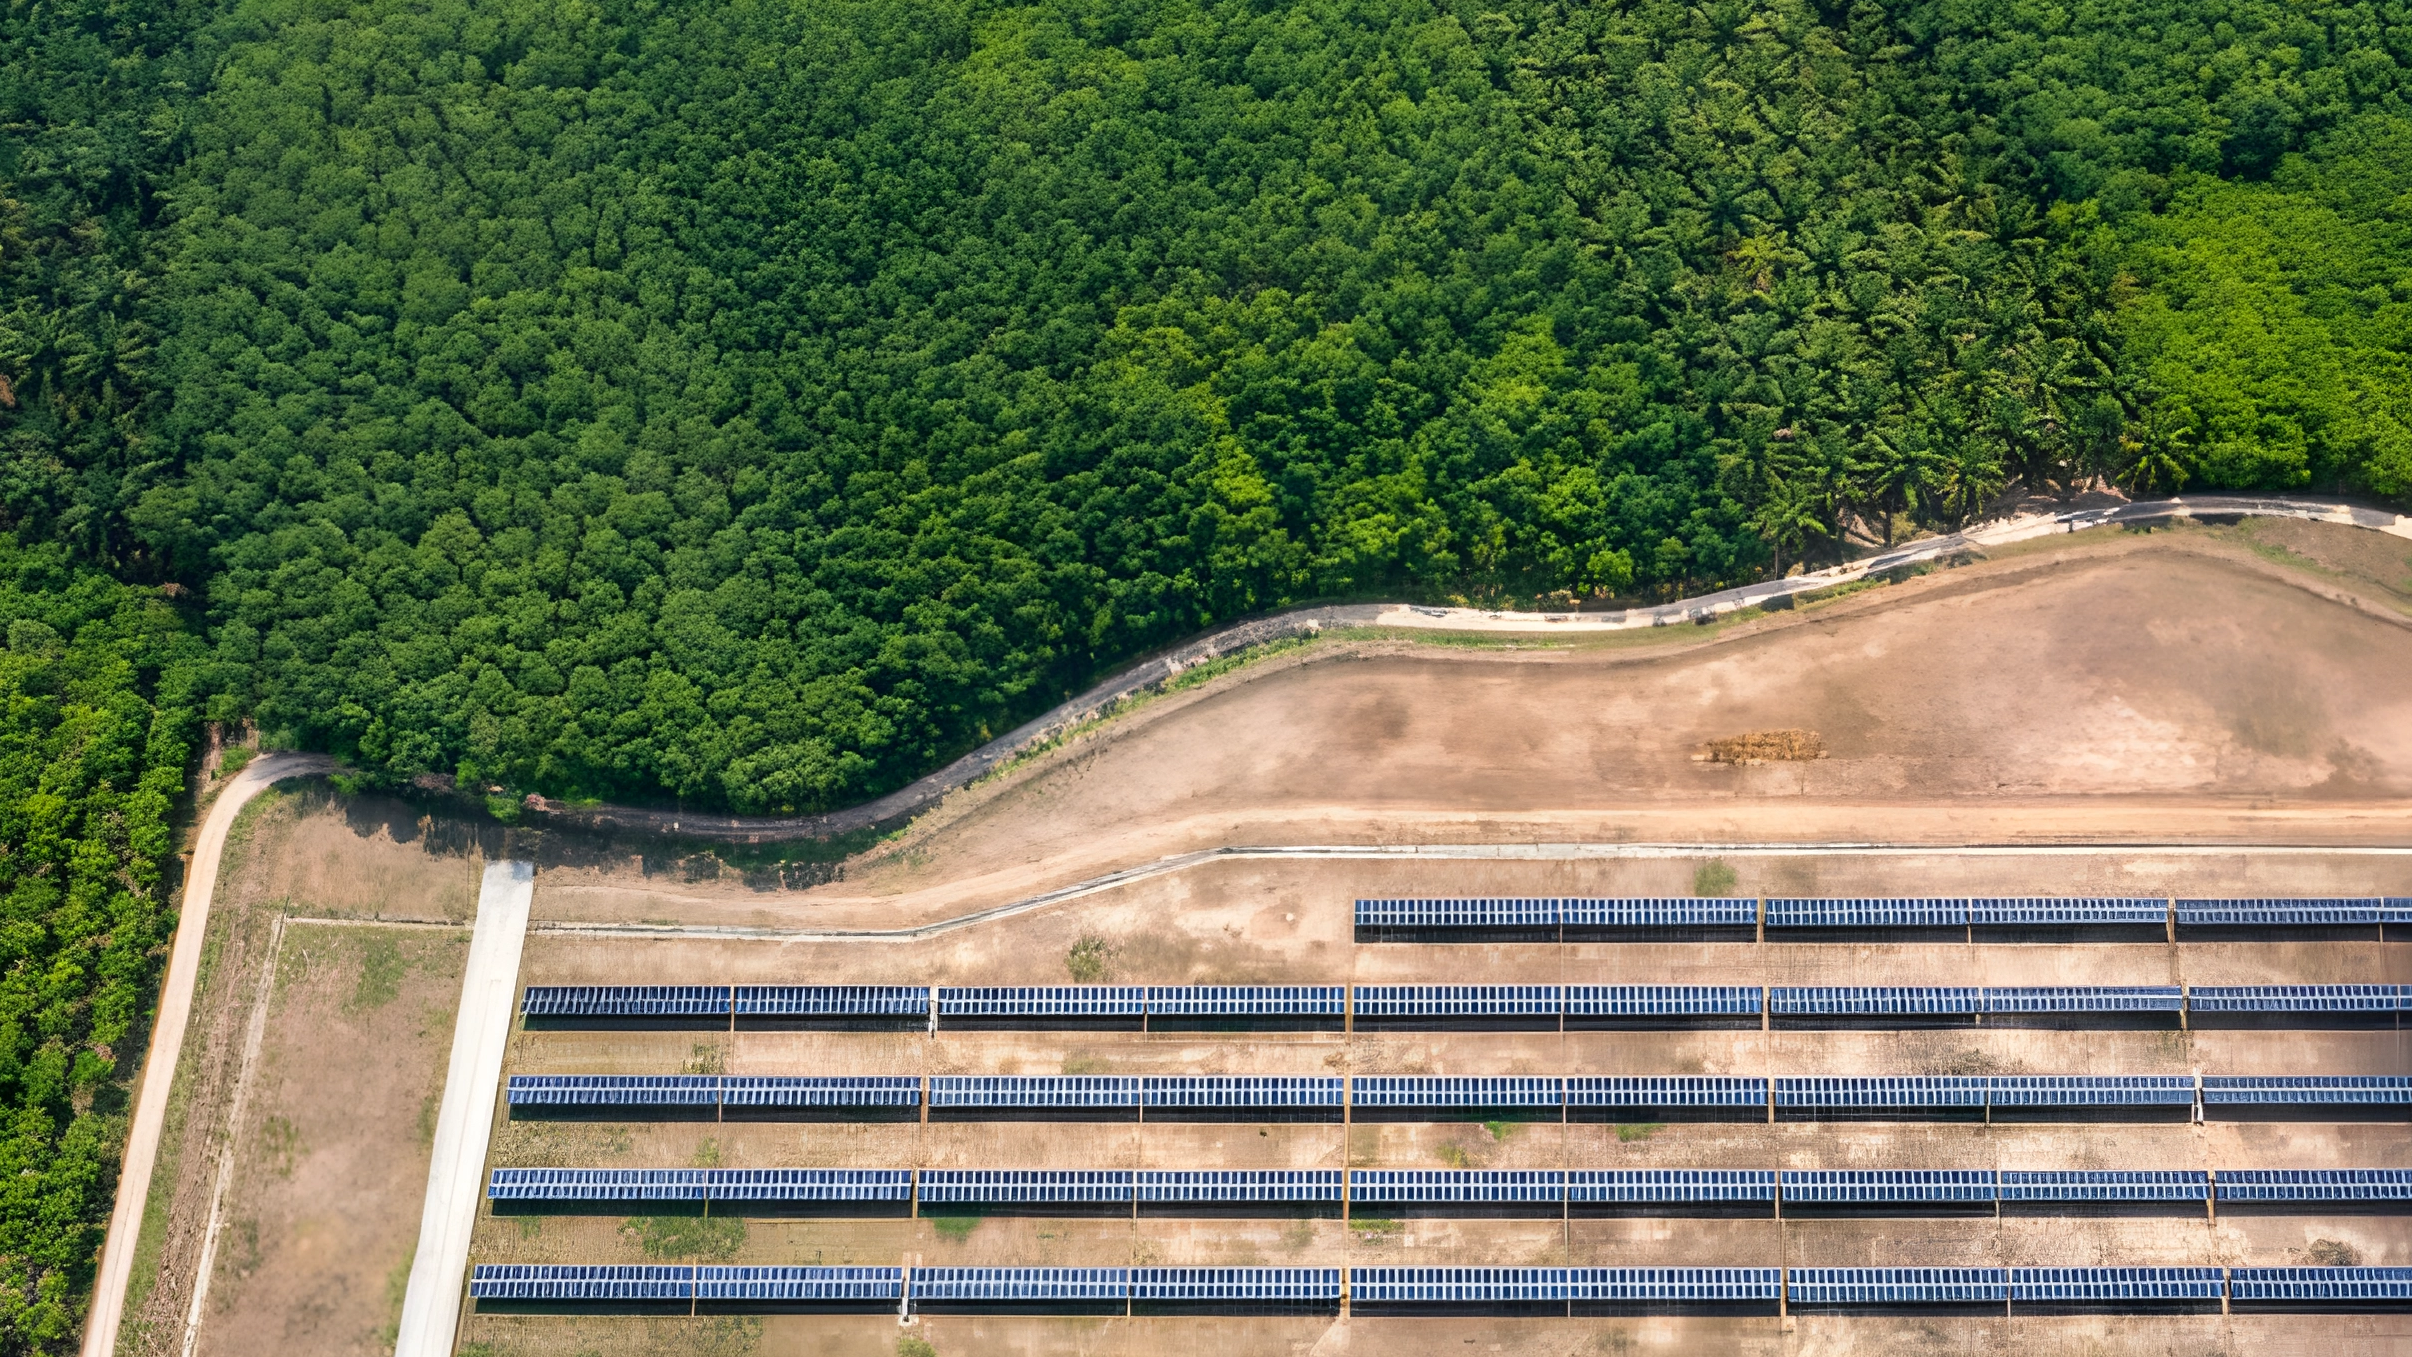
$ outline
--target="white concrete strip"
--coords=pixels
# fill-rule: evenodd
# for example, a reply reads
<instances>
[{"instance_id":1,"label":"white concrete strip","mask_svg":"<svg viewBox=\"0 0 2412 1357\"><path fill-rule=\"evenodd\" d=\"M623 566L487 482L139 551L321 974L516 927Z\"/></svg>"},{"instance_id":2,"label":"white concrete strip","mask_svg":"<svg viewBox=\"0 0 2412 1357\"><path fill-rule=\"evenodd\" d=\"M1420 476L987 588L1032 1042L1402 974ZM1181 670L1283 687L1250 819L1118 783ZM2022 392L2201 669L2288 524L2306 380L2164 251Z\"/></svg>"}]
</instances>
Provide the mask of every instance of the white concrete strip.
<instances>
[{"instance_id":1,"label":"white concrete strip","mask_svg":"<svg viewBox=\"0 0 2412 1357\"><path fill-rule=\"evenodd\" d=\"M166 977L143 1066L110 1223L106 1233L81 1350L85 1357L113 1357L175 1070L190 1016L211 902L227 835L240 812L251 799L280 779L331 769L333 761L317 755L279 754L259 756L221 790L203 822L188 866Z\"/></svg>"},{"instance_id":2,"label":"white concrete strip","mask_svg":"<svg viewBox=\"0 0 2412 1357\"><path fill-rule=\"evenodd\" d=\"M482 1174L509 1032L521 954L533 892L533 864L500 860L485 869L445 1086L438 1116L419 1241L409 1276L394 1357L449 1357L454 1346L473 1227L482 1191Z\"/></svg>"},{"instance_id":3,"label":"white concrete strip","mask_svg":"<svg viewBox=\"0 0 2412 1357\"><path fill-rule=\"evenodd\" d=\"M273 921L228 1112L217 1175L215 1179L182 1342L183 1357L191 1357L195 1351L223 1225L224 1202L231 1185L252 1080L264 1038L286 917L278 915Z\"/></svg>"},{"instance_id":4,"label":"white concrete strip","mask_svg":"<svg viewBox=\"0 0 2412 1357\"><path fill-rule=\"evenodd\" d=\"M780 942L865 941L910 942L1032 911L1139 881L1180 872L1213 860L1264 859L1376 860L1391 859L1524 861L1647 860L1710 856L1743 857L1818 856L2014 857L2165 855L2188 856L2412 856L2412 847L2362 846L2104 844L2100 845L1989 845L1945 846L1848 842L1844 843L1566 843L1226 847L1176 855L999 906L911 928L888 930L802 930L729 925L625 924L538 922L530 929L544 935L641 938L702 938Z\"/></svg>"}]
</instances>

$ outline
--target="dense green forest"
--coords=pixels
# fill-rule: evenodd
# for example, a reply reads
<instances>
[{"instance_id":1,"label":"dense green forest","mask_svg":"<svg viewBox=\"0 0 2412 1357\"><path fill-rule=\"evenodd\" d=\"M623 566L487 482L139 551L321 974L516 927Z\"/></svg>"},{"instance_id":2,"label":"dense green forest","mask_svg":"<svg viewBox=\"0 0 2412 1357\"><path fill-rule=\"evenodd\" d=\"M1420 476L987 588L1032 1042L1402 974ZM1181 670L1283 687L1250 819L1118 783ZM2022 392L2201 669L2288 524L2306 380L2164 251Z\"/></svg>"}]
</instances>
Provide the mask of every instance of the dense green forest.
<instances>
[{"instance_id":1,"label":"dense green forest","mask_svg":"<svg viewBox=\"0 0 2412 1357\"><path fill-rule=\"evenodd\" d=\"M337 751L383 782L438 773L472 787L786 811L841 805L895 786L1147 649L1216 622L1316 597L1667 598L1835 557L1847 535L1952 528L2011 493L2249 487L2412 493L2412 0L1752 3L1141 0L707 0L8 0L0 18L0 579L9 716L0 804L0 1072L17 1172L0 1215L0 1353L63 1350L87 1275L115 1047L140 1009L161 925L153 866L190 719L254 720L269 738Z\"/></svg>"}]
</instances>

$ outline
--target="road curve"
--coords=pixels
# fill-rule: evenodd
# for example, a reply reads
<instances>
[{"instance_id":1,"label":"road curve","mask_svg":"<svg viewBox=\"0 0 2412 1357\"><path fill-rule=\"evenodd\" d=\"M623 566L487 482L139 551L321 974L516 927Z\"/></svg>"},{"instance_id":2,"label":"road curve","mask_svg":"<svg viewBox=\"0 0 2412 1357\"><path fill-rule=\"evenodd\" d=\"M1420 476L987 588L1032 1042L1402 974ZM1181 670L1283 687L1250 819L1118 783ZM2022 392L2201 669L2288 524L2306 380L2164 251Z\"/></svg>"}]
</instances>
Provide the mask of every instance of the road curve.
<instances>
[{"instance_id":1,"label":"road curve","mask_svg":"<svg viewBox=\"0 0 2412 1357\"><path fill-rule=\"evenodd\" d=\"M170 958L147 1051L140 1072L137 1099L118 1180L115 1204L102 1249L92 1304L81 1350L85 1357L110 1357L114 1352L173 1078L190 1016L210 907L226 838L239 812L256 795L280 779L333 769L334 760L315 754L272 753L257 758L233 778L212 803L188 864Z\"/></svg>"},{"instance_id":2,"label":"road curve","mask_svg":"<svg viewBox=\"0 0 2412 1357\"><path fill-rule=\"evenodd\" d=\"M602 805L572 807L531 794L525 804L538 823L732 844L764 844L819 839L894 827L1027 751L1200 664L1272 641L1342 626L1563 634L1626 630L1710 621L1719 615L1841 585L1965 552L2050 535L2182 517L2286 517L2338 523L2412 539L2412 518L2338 499L2301 496L2206 496L2180 497L2063 513L2031 514L1980 524L1958 533L1913 542L1849 564L1652 607L1615 612L1522 613L1398 604L1337 605L1305 608L1229 625L1136 665L901 789L861 805L814 816L760 817Z\"/></svg>"}]
</instances>

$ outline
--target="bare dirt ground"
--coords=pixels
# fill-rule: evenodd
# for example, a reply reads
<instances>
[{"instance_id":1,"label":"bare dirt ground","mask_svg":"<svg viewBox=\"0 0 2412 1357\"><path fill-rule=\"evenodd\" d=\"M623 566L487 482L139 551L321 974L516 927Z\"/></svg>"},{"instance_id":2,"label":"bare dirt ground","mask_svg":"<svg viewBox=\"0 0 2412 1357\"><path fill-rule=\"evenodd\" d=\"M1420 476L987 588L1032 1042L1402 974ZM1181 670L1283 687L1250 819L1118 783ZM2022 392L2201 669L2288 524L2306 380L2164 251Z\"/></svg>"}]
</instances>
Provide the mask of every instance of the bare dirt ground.
<instances>
[{"instance_id":1,"label":"bare dirt ground","mask_svg":"<svg viewBox=\"0 0 2412 1357\"><path fill-rule=\"evenodd\" d=\"M2039 539L1981 563L1754 620L1568 644L1547 638L1433 645L1397 638L1331 640L1160 701L953 799L898 838L845 865L843 880L805 892L773 893L591 869L549 871L538 886L537 918L711 922L782 927L899 927L1006 901L1172 853L1228 844L1595 841L2190 842L2412 842L2412 633L2394 600L2412 569L2401 541L2326 524L2258 524ZM1694 760L1708 741L1763 729L1816 730L1829 758L1742 766Z\"/></svg>"},{"instance_id":2,"label":"bare dirt ground","mask_svg":"<svg viewBox=\"0 0 2412 1357\"><path fill-rule=\"evenodd\" d=\"M468 933L455 929L288 923L275 956L269 1013L237 1150L198 1351L386 1352L400 1296L395 1267L408 1267L426 1171L425 1129L442 1076ZM409 821L363 818L375 806L332 802L322 786L261 795L230 838L188 1045L179 1064L121 1346L125 1353L180 1352L248 1025L277 917L466 919L475 907L476 865L468 856L432 854Z\"/></svg>"}]
</instances>

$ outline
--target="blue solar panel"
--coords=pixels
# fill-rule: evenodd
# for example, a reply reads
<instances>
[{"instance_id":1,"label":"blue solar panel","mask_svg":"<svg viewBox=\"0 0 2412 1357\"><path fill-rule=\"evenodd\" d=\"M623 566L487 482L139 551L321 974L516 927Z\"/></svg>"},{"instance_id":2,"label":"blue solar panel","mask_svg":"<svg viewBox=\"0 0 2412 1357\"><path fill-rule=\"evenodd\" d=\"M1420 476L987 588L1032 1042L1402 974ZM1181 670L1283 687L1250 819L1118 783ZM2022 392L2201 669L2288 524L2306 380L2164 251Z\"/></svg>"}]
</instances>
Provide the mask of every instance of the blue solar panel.
<instances>
[{"instance_id":1,"label":"blue solar panel","mask_svg":"<svg viewBox=\"0 0 2412 1357\"><path fill-rule=\"evenodd\" d=\"M2215 1267L2092 1267L2084 1268L2014 1268L2008 1274L2013 1303L2075 1303L2098 1304L2186 1301L2217 1303L2223 1296L2223 1270Z\"/></svg>"},{"instance_id":2,"label":"blue solar panel","mask_svg":"<svg viewBox=\"0 0 2412 1357\"><path fill-rule=\"evenodd\" d=\"M2202 1101L2207 1105L2400 1105L2412 1103L2412 1078L2401 1076L2246 1076L2203 1076Z\"/></svg>"},{"instance_id":3,"label":"blue solar panel","mask_svg":"<svg viewBox=\"0 0 2412 1357\"><path fill-rule=\"evenodd\" d=\"M707 1196L709 1170L698 1169L497 1168L491 1171L487 1196L493 1201L703 1201Z\"/></svg>"},{"instance_id":4,"label":"blue solar panel","mask_svg":"<svg viewBox=\"0 0 2412 1357\"><path fill-rule=\"evenodd\" d=\"M1773 1080L1773 1099L1778 1108L1815 1108L1848 1109L1900 1107L1907 1108L1983 1108L1989 1083L1985 1076L1880 1076L1862 1077L1812 1076L1808 1077L1780 1077Z\"/></svg>"},{"instance_id":5,"label":"blue solar panel","mask_svg":"<svg viewBox=\"0 0 2412 1357\"><path fill-rule=\"evenodd\" d=\"M2161 1201L2202 1202L2209 1193L2209 1176L2202 1171L2140 1170L2004 1171L2000 1175L2000 1198L2005 1202L2116 1202Z\"/></svg>"},{"instance_id":6,"label":"blue solar panel","mask_svg":"<svg viewBox=\"0 0 2412 1357\"><path fill-rule=\"evenodd\" d=\"M1560 921L1567 928L1608 929L1628 928L1645 929L1736 928L1757 926L1757 900L1749 898L1677 898L1599 898L1565 899L1558 902Z\"/></svg>"},{"instance_id":7,"label":"blue solar panel","mask_svg":"<svg viewBox=\"0 0 2412 1357\"><path fill-rule=\"evenodd\" d=\"M718 1202L906 1202L912 1195L911 1171L900 1169L772 1168L764 1169L709 1169L709 1199Z\"/></svg>"},{"instance_id":8,"label":"blue solar panel","mask_svg":"<svg viewBox=\"0 0 2412 1357\"><path fill-rule=\"evenodd\" d=\"M1059 1204L1128 1203L1134 1200L1131 1169L1095 1170L925 1169L920 1174L919 1193L922 1204Z\"/></svg>"},{"instance_id":9,"label":"blue solar panel","mask_svg":"<svg viewBox=\"0 0 2412 1357\"><path fill-rule=\"evenodd\" d=\"M1775 987L1767 996L1771 1015L1944 1015L1973 1014L1980 1011L1982 991L1972 987Z\"/></svg>"},{"instance_id":10,"label":"blue solar panel","mask_svg":"<svg viewBox=\"0 0 2412 1357\"><path fill-rule=\"evenodd\" d=\"M1678 1075L1674 1076L1578 1076L1565 1079L1565 1100L1569 1107L1696 1108L1766 1108L1768 1100L1768 1081L1763 1077Z\"/></svg>"},{"instance_id":11,"label":"blue solar panel","mask_svg":"<svg viewBox=\"0 0 2412 1357\"><path fill-rule=\"evenodd\" d=\"M815 1266L703 1266L696 1269L695 1294L698 1302L737 1301L772 1303L898 1302L903 1296L904 1279L901 1267Z\"/></svg>"},{"instance_id":12,"label":"blue solar panel","mask_svg":"<svg viewBox=\"0 0 2412 1357\"><path fill-rule=\"evenodd\" d=\"M1556 1016L1560 1013L1561 995L1557 986L1357 986L1352 1000L1356 1018L1413 1017L1453 1017Z\"/></svg>"},{"instance_id":13,"label":"blue solar panel","mask_svg":"<svg viewBox=\"0 0 2412 1357\"><path fill-rule=\"evenodd\" d=\"M915 1267L908 1278L913 1302L967 1302L1123 1301L1128 1296L1129 1268L933 1267Z\"/></svg>"},{"instance_id":14,"label":"blue solar panel","mask_svg":"<svg viewBox=\"0 0 2412 1357\"><path fill-rule=\"evenodd\" d=\"M1563 988L1563 1012L1568 1016L1697 1016L1756 1015L1761 1011L1762 991L1759 987L1732 986L1584 985Z\"/></svg>"},{"instance_id":15,"label":"blue solar panel","mask_svg":"<svg viewBox=\"0 0 2412 1357\"><path fill-rule=\"evenodd\" d=\"M535 1106L587 1107L620 1106L674 1106L707 1107L716 1105L720 1097L721 1076L709 1075L514 1075L508 1080L506 1099L512 1107Z\"/></svg>"},{"instance_id":16,"label":"blue solar panel","mask_svg":"<svg viewBox=\"0 0 2412 1357\"><path fill-rule=\"evenodd\" d=\"M2408 987L2396 985L2278 985L2270 986L2193 986L2186 995L2190 1010L2197 1012L2332 1012L2390 1013L2402 1010Z\"/></svg>"},{"instance_id":17,"label":"blue solar panel","mask_svg":"<svg viewBox=\"0 0 2412 1357\"><path fill-rule=\"evenodd\" d=\"M2230 1270L2230 1296L2235 1301L2388 1302L2412 1301L2412 1267L2282 1267L2274 1268L2239 1268Z\"/></svg>"},{"instance_id":18,"label":"blue solar panel","mask_svg":"<svg viewBox=\"0 0 2412 1357\"><path fill-rule=\"evenodd\" d=\"M1570 1268L1405 1267L1357 1267L1349 1270L1349 1290L1353 1304L1365 1305L1562 1303L1575 1298Z\"/></svg>"},{"instance_id":19,"label":"blue solar panel","mask_svg":"<svg viewBox=\"0 0 2412 1357\"><path fill-rule=\"evenodd\" d=\"M2182 926L2264 926L2273 927L2377 924L2384 904L2378 898L2334 898L2312 899L2272 898L2230 899L2197 898L2176 900L2177 922Z\"/></svg>"},{"instance_id":20,"label":"blue solar panel","mask_svg":"<svg viewBox=\"0 0 2412 1357\"><path fill-rule=\"evenodd\" d=\"M1934 1304L2003 1303L2008 1299L2009 1285L2007 1270L1999 1268L1793 1268L1788 1275L1788 1300L1795 1306L1881 1306Z\"/></svg>"},{"instance_id":21,"label":"blue solar panel","mask_svg":"<svg viewBox=\"0 0 2412 1357\"><path fill-rule=\"evenodd\" d=\"M911 1076L723 1076L723 1103L730 1107L828 1108L841 1107L875 1107L906 1108L919 1107L921 1094L919 1078Z\"/></svg>"},{"instance_id":22,"label":"blue solar panel","mask_svg":"<svg viewBox=\"0 0 2412 1357\"><path fill-rule=\"evenodd\" d=\"M1559 919L1558 900L1531 898L1432 898L1428 899L1362 899L1355 901L1355 926L1360 929L1467 929L1471 930L1555 928Z\"/></svg>"},{"instance_id":23,"label":"blue solar panel","mask_svg":"<svg viewBox=\"0 0 2412 1357\"><path fill-rule=\"evenodd\" d=\"M1995 1173L1991 1170L1788 1170L1781 1172L1781 1192L1784 1203L1841 1205L1887 1203L1990 1203L1996 1199Z\"/></svg>"},{"instance_id":24,"label":"blue solar panel","mask_svg":"<svg viewBox=\"0 0 2412 1357\"><path fill-rule=\"evenodd\" d=\"M2286 1169L2278 1170L2220 1170L2216 1181L2217 1192L2220 1202L2389 1202L2412 1201L2412 1169L2336 1169L2322 1170Z\"/></svg>"},{"instance_id":25,"label":"blue solar panel","mask_svg":"<svg viewBox=\"0 0 2412 1357\"><path fill-rule=\"evenodd\" d=\"M1340 1108L1345 1102L1344 1080L1339 1077L1305 1076L1145 1076L1143 1084L1143 1104L1150 1109L1283 1108Z\"/></svg>"},{"instance_id":26,"label":"blue solar panel","mask_svg":"<svg viewBox=\"0 0 2412 1357\"><path fill-rule=\"evenodd\" d=\"M2167 925L2168 901L2159 898L2029 897L2025 898L1980 898L1967 901L1970 923L1980 926Z\"/></svg>"},{"instance_id":27,"label":"blue solar panel","mask_svg":"<svg viewBox=\"0 0 2412 1357\"><path fill-rule=\"evenodd\" d=\"M1141 1106L1142 1080L1137 1076L982 1076L931 1076L929 1094L931 1108L1055 1108L1078 1109L1133 1108Z\"/></svg>"},{"instance_id":28,"label":"blue solar panel","mask_svg":"<svg viewBox=\"0 0 2412 1357\"><path fill-rule=\"evenodd\" d=\"M1573 1301L1618 1302L1775 1303L1782 1295L1782 1272L1775 1268L1586 1268L1568 1269Z\"/></svg>"},{"instance_id":29,"label":"blue solar panel","mask_svg":"<svg viewBox=\"0 0 2412 1357\"><path fill-rule=\"evenodd\" d=\"M726 1017L730 1011L730 994L728 986L530 986L524 990L522 1013L524 1017L602 1017L625 1018L660 1017Z\"/></svg>"},{"instance_id":30,"label":"blue solar panel","mask_svg":"<svg viewBox=\"0 0 2412 1357\"><path fill-rule=\"evenodd\" d=\"M2184 992L2179 986L2099 987L2055 987L1985 988L1983 1012L1992 1013L2158 1012L2177 1013L2183 1006Z\"/></svg>"},{"instance_id":31,"label":"blue solar panel","mask_svg":"<svg viewBox=\"0 0 2412 1357\"><path fill-rule=\"evenodd\" d=\"M1150 1016L1198 1016L1202 1017L1291 1016L1341 1017L1345 1009L1345 988L1340 986L1184 986L1176 987L1148 987L1145 1005Z\"/></svg>"},{"instance_id":32,"label":"blue solar panel","mask_svg":"<svg viewBox=\"0 0 2412 1357\"><path fill-rule=\"evenodd\" d=\"M1182 1268L1150 1267L1130 1269L1129 1294L1132 1300L1166 1302L1309 1303L1336 1305L1341 1297L1341 1270L1334 1268Z\"/></svg>"},{"instance_id":33,"label":"blue solar panel","mask_svg":"<svg viewBox=\"0 0 2412 1357\"><path fill-rule=\"evenodd\" d=\"M942 987L937 992L940 1018L1052 1017L1059 1018L1142 1017L1146 1011L1147 988L1138 986L1061 986L1053 987Z\"/></svg>"},{"instance_id":34,"label":"blue solar panel","mask_svg":"<svg viewBox=\"0 0 2412 1357\"><path fill-rule=\"evenodd\" d=\"M2412 922L2412 897L2384 897L2380 903L2380 911L2383 922L2391 924Z\"/></svg>"},{"instance_id":35,"label":"blue solar panel","mask_svg":"<svg viewBox=\"0 0 2412 1357\"><path fill-rule=\"evenodd\" d=\"M829 986L779 985L775 986L740 986L735 989L735 1013L741 1017L876 1017L927 1018L931 994L926 986Z\"/></svg>"},{"instance_id":36,"label":"blue solar panel","mask_svg":"<svg viewBox=\"0 0 2412 1357\"><path fill-rule=\"evenodd\" d=\"M1284 1170L1142 1170L1135 1172L1134 1189L1141 1203L1246 1203L1257 1202L1338 1203L1343 1197L1342 1171L1334 1169Z\"/></svg>"},{"instance_id":37,"label":"blue solar panel","mask_svg":"<svg viewBox=\"0 0 2412 1357\"><path fill-rule=\"evenodd\" d=\"M1712 1169L1639 1169L1617 1170L1583 1169L1568 1171L1568 1199L1575 1203L1772 1203L1777 1196L1777 1172L1772 1170Z\"/></svg>"},{"instance_id":38,"label":"blue solar panel","mask_svg":"<svg viewBox=\"0 0 2412 1357\"><path fill-rule=\"evenodd\" d=\"M683 1265L477 1265L473 1271L469 1294L479 1300L615 1302L682 1302L692 1300L695 1268Z\"/></svg>"},{"instance_id":39,"label":"blue solar panel","mask_svg":"<svg viewBox=\"0 0 2412 1357\"><path fill-rule=\"evenodd\" d=\"M1884 898L1851 898L1847 899L1771 898L1766 901L1766 923L1769 928L1900 928L1963 927L1969 921L1969 903L1966 899Z\"/></svg>"},{"instance_id":40,"label":"blue solar panel","mask_svg":"<svg viewBox=\"0 0 2412 1357\"><path fill-rule=\"evenodd\" d=\"M1996 1076L1990 1078L1989 1099L1994 1107L2149 1106L2193 1105L2194 1085L2191 1076L2121 1075L2093 1076Z\"/></svg>"},{"instance_id":41,"label":"blue solar panel","mask_svg":"<svg viewBox=\"0 0 2412 1357\"><path fill-rule=\"evenodd\" d=\"M1559 1169L1480 1170L1378 1170L1350 1169L1349 1190L1351 1204L1484 1204L1545 1203L1554 1207L1564 1200L1565 1174Z\"/></svg>"},{"instance_id":42,"label":"blue solar panel","mask_svg":"<svg viewBox=\"0 0 2412 1357\"><path fill-rule=\"evenodd\" d=\"M1493 1108L1562 1106L1564 1081L1556 1077L1360 1076L1351 1080L1351 1103L1359 1108L1413 1107L1466 1107Z\"/></svg>"}]
</instances>

